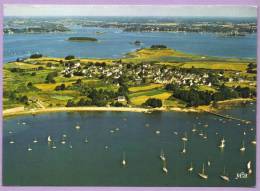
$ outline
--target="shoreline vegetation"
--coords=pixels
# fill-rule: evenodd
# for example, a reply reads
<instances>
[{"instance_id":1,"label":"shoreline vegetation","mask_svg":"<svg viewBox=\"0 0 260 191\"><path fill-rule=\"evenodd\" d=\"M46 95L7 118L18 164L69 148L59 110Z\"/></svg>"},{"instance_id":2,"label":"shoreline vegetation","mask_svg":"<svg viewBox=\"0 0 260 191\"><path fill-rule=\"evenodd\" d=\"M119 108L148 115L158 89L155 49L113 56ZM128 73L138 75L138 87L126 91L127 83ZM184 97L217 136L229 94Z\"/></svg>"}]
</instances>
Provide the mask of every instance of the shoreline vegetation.
<instances>
[{"instance_id":1,"label":"shoreline vegetation","mask_svg":"<svg viewBox=\"0 0 260 191\"><path fill-rule=\"evenodd\" d=\"M232 107L235 105L248 102L255 102L256 100L257 99L245 98L237 98L239 99L234 99L222 101L219 102L219 104L218 108L215 108L211 106L213 105L205 106L200 106L196 108L195 107L187 108L174 107L168 108L164 107L158 108L152 108L130 107L98 107L94 106L82 107L58 107L40 108L36 108L30 109L23 106L9 109L3 110L3 116L6 117L16 116L23 115L33 115L46 113L61 112L92 112L90 111L99 112L132 112L147 113L158 112L190 112L194 113L211 112L216 112L220 110L229 108L230 106Z\"/></svg>"},{"instance_id":2,"label":"shoreline vegetation","mask_svg":"<svg viewBox=\"0 0 260 191\"><path fill-rule=\"evenodd\" d=\"M94 42L98 41L98 39L90 37L70 37L69 36L68 41L72 41L87 42Z\"/></svg>"},{"instance_id":3,"label":"shoreline vegetation","mask_svg":"<svg viewBox=\"0 0 260 191\"><path fill-rule=\"evenodd\" d=\"M73 55L69 55L63 58L56 58L46 57L41 54L34 54L27 58L21 59L17 58L17 61L5 63L3 69L4 76L3 83L4 89L3 100L4 116L50 112L67 111L121 111L138 112L169 111L190 112L217 111L224 107L237 102L253 101L256 96L256 60L231 58L226 59L222 58L189 54L169 48L161 43L147 48L142 48L130 53L119 59L77 58Z\"/></svg>"}]
</instances>

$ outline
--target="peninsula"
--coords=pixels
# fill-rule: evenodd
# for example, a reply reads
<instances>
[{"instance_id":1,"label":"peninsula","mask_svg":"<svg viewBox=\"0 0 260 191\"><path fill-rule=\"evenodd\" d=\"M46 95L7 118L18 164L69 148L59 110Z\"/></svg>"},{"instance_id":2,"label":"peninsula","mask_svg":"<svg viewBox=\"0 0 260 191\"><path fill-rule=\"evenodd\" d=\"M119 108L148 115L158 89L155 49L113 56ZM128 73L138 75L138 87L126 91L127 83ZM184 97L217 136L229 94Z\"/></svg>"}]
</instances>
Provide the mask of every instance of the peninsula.
<instances>
[{"instance_id":1,"label":"peninsula","mask_svg":"<svg viewBox=\"0 0 260 191\"><path fill-rule=\"evenodd\" d=\"M42 54L32 55L28 58L22 59L18 59L13 62L5 63L3 68L4 78L4 95L3 99L4 115L24 114L42 112L67 111L123 111L150 112L155 110L164 111L174 111L197 112L208 110L216 110L229 103L241 102L254 100L256 96L256 59L248 59L223 58L189 54L169 48L164 45L152 45L151 47L143 48L129 53L120 59L111 59L77 58L72 55L61 58L44 57Z\"/></svg>"}]
</instances>

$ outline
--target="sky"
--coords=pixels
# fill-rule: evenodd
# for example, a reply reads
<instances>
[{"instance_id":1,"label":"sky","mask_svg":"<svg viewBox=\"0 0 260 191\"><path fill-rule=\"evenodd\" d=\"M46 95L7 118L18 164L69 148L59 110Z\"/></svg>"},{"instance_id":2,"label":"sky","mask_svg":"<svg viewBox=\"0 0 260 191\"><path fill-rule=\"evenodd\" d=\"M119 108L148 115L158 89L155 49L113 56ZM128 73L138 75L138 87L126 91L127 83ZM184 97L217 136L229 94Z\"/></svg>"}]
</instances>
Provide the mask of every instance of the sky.
<instances>
[{"instance_id":1,"label":"sky","mask_svg":"<svg viewBox=\"0 0 260 191\"><path fill-rule=\"evenodd\" d=\"M256 7L250 6L209 6L205 5L201 6L195 5L197 6L175 6L155 5L157 6L149 5L45 5L41 5L9 4L4 4L4 16L185 16L190 17L194 16L199 17L257 17L257 12Z\"/></svg>"}]
</instances>

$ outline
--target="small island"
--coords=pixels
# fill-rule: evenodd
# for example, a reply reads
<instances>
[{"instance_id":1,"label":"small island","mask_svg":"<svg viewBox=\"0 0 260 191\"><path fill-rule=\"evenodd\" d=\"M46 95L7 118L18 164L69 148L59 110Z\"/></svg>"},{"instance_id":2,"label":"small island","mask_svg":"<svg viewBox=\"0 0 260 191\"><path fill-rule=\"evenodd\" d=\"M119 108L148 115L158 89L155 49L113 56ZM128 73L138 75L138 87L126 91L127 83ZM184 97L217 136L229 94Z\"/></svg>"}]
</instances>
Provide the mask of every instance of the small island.
<instances>
[{"instance_id":1,"label":"small island","mask_svg":"<svg viewBox=\"0 0 260 191\"><path fill-rule=\"evenodd\" d=\"M69 37L68 40L71 41L87 42L94 42L98 41L98 39L91 37Z\"/></svg>"}]
</instances>

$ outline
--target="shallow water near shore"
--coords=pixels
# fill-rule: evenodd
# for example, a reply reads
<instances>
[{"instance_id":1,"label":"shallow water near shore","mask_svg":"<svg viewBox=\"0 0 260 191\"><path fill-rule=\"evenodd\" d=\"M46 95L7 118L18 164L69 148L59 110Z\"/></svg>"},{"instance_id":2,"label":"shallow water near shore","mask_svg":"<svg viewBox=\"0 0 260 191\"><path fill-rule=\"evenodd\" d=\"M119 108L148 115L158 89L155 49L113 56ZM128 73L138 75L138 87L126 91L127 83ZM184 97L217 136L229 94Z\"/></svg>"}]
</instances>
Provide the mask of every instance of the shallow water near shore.
<instances>
[{"instance_id":1,"label":"shallow water near shore","mask_svg":"<svg viewBox=\"0 0 260 191\"><path fill-rule=\"evenodd\" d=\"M256 132L255 117L256 104L245 104L221 112L239 118L252 121L252 124L243 124L237 121L229 121L207 113L159 112L154 112L150 114L126 112L76 112L70 113L66 112L43 114L33 116L29 115L4 119L3 142L3 185L61 185L68 186L72 185L79 186L83 185L90 186L255 186L255 168L256 146L250 143L255 139ZM235 179L237 173L246 172L246 165L247 161L252 161L253 174L245 179ZM161 148L166 155L168 175L163 174L160 156ZM198 175L204 162L208 180L201 179ZM186 154L181 153L183 146L181 139L187 132ZM231 182L224 182L220 177L223 172L224 166ZM222 152L218 147L220 141L224 136L227 145ZM47 139L50 135L57 149L49 145ZM124 151L127 164L124 168L121 164ZM246 149L243 154L239 151L244 140ZM190 174L187 170L192 162L194 169ZM67 135L65 144L61 144L63 134ZM201 138L200 133L207 135L207 139ZM15 144L9 144L10 140L14 140ZM76 124L80 126L79 130L75 129ZM38 142L33 144L34 137ZM28 144L32 150L28 152ZM197 131L192 133L194 126ZM207 165L210 160L210 166Z\"/></svg>"}]
</instances>

